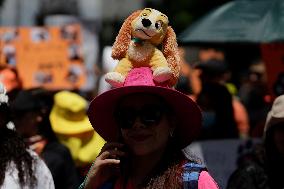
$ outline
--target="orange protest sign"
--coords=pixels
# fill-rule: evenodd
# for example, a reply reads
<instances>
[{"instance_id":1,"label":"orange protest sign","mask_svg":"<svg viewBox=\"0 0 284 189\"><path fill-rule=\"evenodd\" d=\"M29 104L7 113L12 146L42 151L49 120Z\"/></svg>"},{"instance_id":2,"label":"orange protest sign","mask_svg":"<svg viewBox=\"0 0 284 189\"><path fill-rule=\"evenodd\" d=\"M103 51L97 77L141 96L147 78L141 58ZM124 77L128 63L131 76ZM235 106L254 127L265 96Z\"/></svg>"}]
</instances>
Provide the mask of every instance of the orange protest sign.
<instances>
[{"instance_id":1,"label":"orange protest sign","mask_svg":"<svg viewBox=\"0 0 284 189\"><path fill-rule=\"evenodd\" d=\"M23 82L23 87L26 88L39 87L39 86L54 90L63 89L78 89L84 85L86 79L85 76L85 67L83 61L81 50L81 44L80 27L77 25L68 25L70 26L58 27L21 27L14 29L14 37L13 37L11 27L8 35L7 28L0 28L1 42L1 63L8 64L16 67Z\"/></svg>"}]
</instances>

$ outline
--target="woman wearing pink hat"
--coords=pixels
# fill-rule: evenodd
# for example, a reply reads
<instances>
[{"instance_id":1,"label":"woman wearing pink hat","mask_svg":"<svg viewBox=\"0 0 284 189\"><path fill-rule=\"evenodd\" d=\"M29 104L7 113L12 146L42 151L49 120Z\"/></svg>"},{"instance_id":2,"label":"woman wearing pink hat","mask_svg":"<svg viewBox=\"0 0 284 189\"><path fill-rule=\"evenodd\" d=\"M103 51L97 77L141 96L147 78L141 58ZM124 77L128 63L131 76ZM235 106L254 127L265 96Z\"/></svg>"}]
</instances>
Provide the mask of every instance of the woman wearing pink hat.
<instances>
[{"instance_id":1,"label":"woman wearing pink hat","mask_svg":"<svg viewBox=\"0 0 284 189\"><path fill-rule=\"evenodd\" d=\"M198 135L201 125L201 112L197 105L187 96L173 89L179 74L179 57L175 35L173 30L168 24L168 17L155 9L146 8L136 11L127 18L121 28L112 49L112 58L120 60L113 72L106 73L106 80L115 88L105 92L96 97L91 103L88 110L88 116L92 126L107 142L91 168L81 188L102 189L138 189L142 188L161 189L176 189L180 188L191 189L215 189L219 187L208 173L203 165L199 164L197 160L190 155L184 155L182 149L191 143ZM163 46L160 51L158 45Z\"/></svg>"},{"instance_id":2,"label":"woman wearing pink hat","mask_svg":"<svg viewBox=\"0 0 284 189\"><path fill-rule=\"evenodd\" d=\"M123 188L129 189L144 188L186 188L211 189L218 188L216 183L206 170L206 168L190 155L185 155L181 150L197 138L201 125L201 112L197 105L189 98L185 95L169 87L163 86L154 82L151 69L146 67L132 69L124 82L124 86L110 90L96 97L91 103L88 112L89 119L93 127L107 142L96 159L81 188L112 188L116 189Z\"/></svg>"}]
</instances>

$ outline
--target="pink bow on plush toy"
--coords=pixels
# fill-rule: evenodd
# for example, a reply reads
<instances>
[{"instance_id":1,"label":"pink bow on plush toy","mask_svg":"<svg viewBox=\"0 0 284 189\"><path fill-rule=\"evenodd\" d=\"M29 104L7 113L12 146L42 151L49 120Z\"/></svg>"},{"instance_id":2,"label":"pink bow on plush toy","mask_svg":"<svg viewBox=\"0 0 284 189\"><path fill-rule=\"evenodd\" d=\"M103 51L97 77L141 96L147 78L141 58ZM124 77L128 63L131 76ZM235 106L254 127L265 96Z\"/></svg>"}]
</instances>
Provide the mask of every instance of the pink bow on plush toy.
<instances>
[{"instance_id":1,"label":"pink bow on plush toy","mask_svg":"<svg viewBox=\"0 0 284 189\"><path fill-rule=\"evenodd\" d=\"M129 71L134 68L143 67L150 67L153 73L153 78L155 82L164 83L169 86L173 86L176 82L178 78L180 58L178 52L178 48L176 40L176 36L172 28L168 24L168 17L164 14L154 9L146 8L143 10L139 10L134 12L126 19L121 28L112 49L112 57L119 60L118 64L115 68L113 72L110 72L105 75L106 81L116 88L122 86Z\"/></svg>"}]
</instances>

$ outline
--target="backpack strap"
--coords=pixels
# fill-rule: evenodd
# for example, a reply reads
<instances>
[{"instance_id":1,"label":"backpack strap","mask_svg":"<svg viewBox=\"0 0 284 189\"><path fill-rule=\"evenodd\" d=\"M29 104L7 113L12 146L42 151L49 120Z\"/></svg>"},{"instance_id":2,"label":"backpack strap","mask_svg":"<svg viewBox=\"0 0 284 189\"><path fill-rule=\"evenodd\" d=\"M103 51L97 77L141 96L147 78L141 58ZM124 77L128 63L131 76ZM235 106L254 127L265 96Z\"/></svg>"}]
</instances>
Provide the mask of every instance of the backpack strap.
<instances>
[{"instance_id":1,"label":"backpack strap","mask_svg":"<svg viewBox=\"0 0 284 189\"><path fill-rule=\"evenodd\" d=\"M206 167L204 165L196 163L190 162L183 164L183 168L184 170L182 174L183 184L183 189L198 189L198 182L199 176L202 171L207 171Z\"/></svg>"}]
</instances>

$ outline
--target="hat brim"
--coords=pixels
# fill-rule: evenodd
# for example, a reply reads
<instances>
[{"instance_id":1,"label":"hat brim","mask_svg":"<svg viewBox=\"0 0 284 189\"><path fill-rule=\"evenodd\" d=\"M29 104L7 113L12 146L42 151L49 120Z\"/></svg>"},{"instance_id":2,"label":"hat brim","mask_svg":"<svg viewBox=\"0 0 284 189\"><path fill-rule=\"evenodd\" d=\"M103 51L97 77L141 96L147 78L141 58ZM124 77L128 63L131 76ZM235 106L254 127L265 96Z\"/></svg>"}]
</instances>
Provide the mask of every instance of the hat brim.
<instances>
[{"instance_id":1,"label":"hat brim","mask_svg":"<svg viewBox=\"0 0 284 189\"><path fill-rule=\"evenodd\" d=\"M72 121L65 119L54 112L53 108L50 114L50 120L53 131L58 134L63 134L68 135L77 134L85 132L92 131L93 129L91 125L87 116L85 116L82 120L78 121Z\"/></svg>"},{"instance_id":2,"label":"hat brim","mask_svg":"<svg viewBox=\"0 0 284 189\"><path fill-rule=\"evenodd\" d=\"M198 137L201 128L201 124L202 118L200 109L195 102L190 99L189 97L178 91L170 88L154 86L129 86L125 87L122 87L109 90L94 98L91 103L88 110L87 114L92 125L96 132L101 136L107 141L111 141L113 142L119 140L119 129L115 121L114 115L114 111L116 106L118 102L123 96L136 93L144 93L157 95L162 97L173 109L179 122L177 125L175 132L180 147L183 148L190 144L194 140Z\"/></svg>"}]
</instances>

